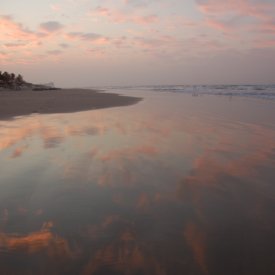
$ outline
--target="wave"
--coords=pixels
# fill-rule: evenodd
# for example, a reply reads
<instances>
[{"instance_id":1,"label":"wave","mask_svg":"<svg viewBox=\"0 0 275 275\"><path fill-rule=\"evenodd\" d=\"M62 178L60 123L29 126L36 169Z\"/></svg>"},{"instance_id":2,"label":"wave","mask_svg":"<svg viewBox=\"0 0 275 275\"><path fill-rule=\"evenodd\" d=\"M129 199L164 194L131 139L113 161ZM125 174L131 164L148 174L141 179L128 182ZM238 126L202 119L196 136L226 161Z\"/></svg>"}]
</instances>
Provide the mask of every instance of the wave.
<instances>
[{"instance_id":1,"label":"wave","mask_svg":"<svg viewBox=\"0 0 275 275\"><path fill-rule=\"evenodd\" d=\"M131 90L138 90L160 92L170 92L183 93L190 94L195 96L204 95L210 95L235 96L248 97L275 100L275 85L156 85L152 86L128 86L104 87L108 89Z\"/></svg>"},{"instance_id":2,"label":"wave","mask_svg":"<svg viewBox=\"0 0 275 275\"><path fill-rule=\"evenodd\" d=\"M153 88L156 91L160 91L175 92L186 93L194 95L201 95L205 94L210 95L237 96L269 99L275 100L275 85L213 85L209 86L207 85L203 85L199 86L195 85L196 86L162 86Z\"/></svg>"}]
</instances>

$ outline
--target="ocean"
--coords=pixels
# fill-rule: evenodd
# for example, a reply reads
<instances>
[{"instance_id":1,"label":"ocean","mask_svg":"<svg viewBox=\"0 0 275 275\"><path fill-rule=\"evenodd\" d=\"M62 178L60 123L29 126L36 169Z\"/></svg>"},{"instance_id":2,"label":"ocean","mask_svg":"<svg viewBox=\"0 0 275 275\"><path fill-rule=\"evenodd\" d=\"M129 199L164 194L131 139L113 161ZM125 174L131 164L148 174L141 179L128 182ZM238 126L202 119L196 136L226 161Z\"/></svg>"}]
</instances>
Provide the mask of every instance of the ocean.
<instances>
[{"instance_id":1,"label":"ocean","mask_svg":"<svg viewBox=\"0 0 275 275\"><path fill-rule=\"evenodd\" d=\"M275 100L275 85L150 85L148 86L111 86L95 87L97 88L101 88L109 90L140 90L144 91L165 92L170 92L179 93L190 94L194 96L205 95L217 95L226 96L233 97L231 96L245 97L265 99Z\"/></svg>"}]
</instances>

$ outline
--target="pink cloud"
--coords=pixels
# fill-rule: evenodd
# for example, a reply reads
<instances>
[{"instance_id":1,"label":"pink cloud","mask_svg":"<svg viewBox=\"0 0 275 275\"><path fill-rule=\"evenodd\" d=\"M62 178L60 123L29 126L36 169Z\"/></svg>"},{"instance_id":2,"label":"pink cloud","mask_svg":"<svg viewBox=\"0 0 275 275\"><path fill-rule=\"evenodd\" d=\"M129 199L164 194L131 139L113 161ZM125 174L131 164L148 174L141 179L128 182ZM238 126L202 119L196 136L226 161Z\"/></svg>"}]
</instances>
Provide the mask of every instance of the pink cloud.
<instances>
[{"instance_id":1,"label":"pink cloud","mask_svg":"<svg viewBox=\"0 0 275 275\"><path fill-rule=\"evenodd\" d=\"M265 21L267 22L263 22L259 27L259 29L262 33L269 34L275 34L275 21Z\"/></svg>"},{"instance_id":2,"label":"pink cloud","mask_svg":"<svg viewBox=\"0 0 275 275\"><path fill-rule=\"evenodd\" d=\"M142 7L146 6L151 2L153 1L139 0L124 0L125 4L130 5L136 7Z\"/></svg>"},{"instance_id":3,"label":"pink cloud","mask_svg":"<svg viewBox=\"0 0 275 275\"><path fill-rule=\"evenodd\" d=\"M229 25L231 24L227 24L218 20L214 19L209 19L211 18L207 19L206 20L206 24L211 27L224 32L231 31L232 31L232 26Z\"/></svg>"},{"instance_id":4,"label":"pink cloud","mask_svg":"<svg viewBox=\"0 0 275 275\"><path fill-rule=\"evenodd\" d=\"M9 57L9 55L5 52L0 52L0 62L8 59Z\"/></svg>"},{"instance_id":5,"label":"pink cloud","mask_svg":"<svg viewBox=\"0 0 275 275\"><path fill-rule=\"evenodd\" d=\"M2 47L7 49L6 53L1 55L1 62L4 64L31 64L41 60L41 58L46 57L50 54L51 55L56 55L62 52L59 50L52 51L48 50L48 55L41 56L41 54L35 53L32 50L36 48L43 51L42 46L47 46L47 43L52 43L59 38L60 33L64 27L62 24L56 21L51 21L45 22L40 24L37 30L31 30L22 24L17 22L10 16L0 16L0 40L2 43Z\"/></svg>"},{"instance_id":6,"label":"pink cloud","mask_svg":"<svg viewBox=\"0 0 275 275\"><path fill-rule=\"evenodd\" d=\"M34 31L30 30L26 27L20 23L16 22L11 16L0 16L0 40L2 41L3 47L7 49L10 58L7 57L7 53L0 55L2 56L1 61L5 63L15 64L30 64L42 59L40 55L40 57L35 57L32 51L27 51L39 47L42 45L42 41L53 40L53 36L57 31L62 29L63 27L60 23L52 21L40 24L40 31ZM18 51L19 48L22 51Z\"/></svg>"},{"instance_id":7,"label":"pink cloud","mask_svg":"<svg viewBox=\"0 0 275 275\"><path fill-rule=\"evenodd\" d=\"M71 40L77 40L89 42L93 42L97 44L103 45L108 43L110 39L109 38L96 33L92 33L76 32L71 32L66 34L66 37Z\"/></svg>"},{"instance_id":8,"label":"pink cloud","mask_svg":"<svg viewBox=\"0 0 275 275\"><path fill-rule=\"evenodd\" d=\"M134 37L132 40L132 45L136 46L138 49L151 56L154 56L158 58L165 58L174 59L178 53L181 56L182 52L187 53L197 52L198 53L203 54L207 52L215 51L224 49L225 47L224 43L218 40L205 37L201 37L185 39L180 39L177 37L166 35L159 35L161 36L149 37Z\"/></svg>"},{"instance_id":9,"label":"pink cloud","mask_svg":"<svg viewBox=\"0 0 275 275\"><path fill-rule=\"evenodd\" d=\"M60 50L50 50L46 52L49 54L52 55L60 55L64 52Z\"/></svg>"},{"instance_id":10,"label":"pink cloud","mask_svg":"<svg viewBox=\"0 0 275 275\"><path fill-rule=\"evenodd\" d=\"M15 48L24 47L25 45L25 43L17 42L19 43L8 43L4 44L4 47L7 48Z\"/></svg>"},{"instance_id":11,"label":"pink cloud","mask_svg":"<svg viewBox=\"0 0 275 275\"><path fill-rule=\"evenodd\" d=\"M137 37L133 38L133 43L142 48L149 49L153 49L168 48L172 49L170 48L178 47L180 43L176 37L174 37L167 35L160 35L162 36L148 37Z\"/></svg>"},{"instance_id":12,"label":"pink cloud","mask_svg":"<svg viewBox=\"0 0 275 275\"><path fill-rule=\"evenodd\" d=\"M196 0L200 11L205 14L219 15L224 14L233 13L240 14L246 16L251 16L261 18L263 19L270 18L270 11L275 8L274 5L265 1L260 1L240 0L230 0L226 1L214 0Z\"/></svg>"},{"instance_id":13,"label":"pink cloud","mask_svg":"<svg viewBox=\"0 0 275 275\"><path fill-rule=\"evenodd\" d=\"M49 33L54 32L56 32L62 29L64 26L60 23L56 21L47 21L49 22L44 22L40 24L40 29L45 32Z\"/></svg>"},{"instance_id":14,"label":"pink cloud","mask_svg":"<svg viewBox=\"0 0 275 275\"><path fill-rule=\"evenodd\" d=\"M44 36L43 34L34 32L26 28L21 24L16 22L9 16L1 16L0 19L0 39L3 41L12 40L16 40L16 41L20 40L29 41L37 40L39 38Z\"/></svg>"},{"instance_id":15,"label":"pink cloud","mask_svg":"<svg viewBox=\"0 0 275 275\"><path fill-rule=\"evenodd\" d=\"M116 23L131 23L141 25L146 25L156 23L158 20L158 16L154 15L155 14L145 15L138 15L133 13L129 13L129 11L125 12L118 10L113 10L108 8L102 7L98 7L90 13L92 14L90 15L97 17L104 17L108 19L110 21Z\"/></svg>"},{"instance_id":16,"label":"pink cloud","mask_svg":"<svg viewBox=\"0 0 275 275\"><path fill-rule=\"evenodd\" d=\"M270 48L275 47L275 39L273 40L268 40L256 41L256 43L257 47L264 48Z\"/></svg>"},{"instance_id":17,"label":"pink cloud","mask_svg":"<svg viewBox=\"0 0 275 275\"><path fill-rule=\"evenodd\" d=\"M103 49L88 49L87 52L90 56L97 58L102 58L106 56L106 51Z\"/></svg>"},{"instance_id":18,"label":"pink cloud","mask_svg":"<svg viewBox=\"0 0 275 275\"><path fill-rule=\"evenodd\" d=\"M55 12L59 12L61 10L61 6L57 4L51 4L50 7L51 10Z\"/></svg>"},{"instance_id":19,"label":"pink cloud","mask_svg":"<svg viewBox=\"0 0 275 275\"><path fill-rule=\"evenodd\" d=\"M245 30L250 32L256 30L259 32L265 31L266 32L271 32L271 33L275 31L275 25L273 21L275 10L275 4L268 1L261 1L257 0L253 1L249 0L231 0L227 1L213 0L197 0L198 8L205 17L205 22L209 27L223 31L236 31L243 30L243 28L239 28L245 26Z\"/></svg>"},{"instance_id":20,"label":"pink cloud","mask_svg":"<svg viewBox=\"0 0 275 275\"><path fill-rule=\"evenodd\" d=\"M59 46L64 49L66 49L70 47L70 45L66 43L60 43Z\"/></svg>"}]
</instances>

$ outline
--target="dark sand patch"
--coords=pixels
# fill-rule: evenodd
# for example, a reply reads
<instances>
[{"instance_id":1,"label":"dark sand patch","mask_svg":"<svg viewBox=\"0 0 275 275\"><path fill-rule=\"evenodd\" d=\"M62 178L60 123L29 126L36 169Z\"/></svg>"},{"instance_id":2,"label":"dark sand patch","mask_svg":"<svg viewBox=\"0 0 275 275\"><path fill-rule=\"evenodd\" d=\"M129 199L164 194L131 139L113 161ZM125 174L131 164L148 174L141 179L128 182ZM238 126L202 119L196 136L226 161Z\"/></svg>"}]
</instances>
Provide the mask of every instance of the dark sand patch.
<instances>
[{"instance_id":1,"label":"dark sand patch","mask_svg":"<svg viewBox=\"0 0 275 275\"><path fill-rule=\"evenodd\" d=\"M0 91L0 119L8 119L17 116L28 115L34 113L46 114L55 113L66 113L82 111L94 109L114 107L121 106L125 106L137 103L142 98L124 96L108 93L101 93L95 90L75 89L61 89L63 90L49 91Z\"/></svg>"}]
</instances>

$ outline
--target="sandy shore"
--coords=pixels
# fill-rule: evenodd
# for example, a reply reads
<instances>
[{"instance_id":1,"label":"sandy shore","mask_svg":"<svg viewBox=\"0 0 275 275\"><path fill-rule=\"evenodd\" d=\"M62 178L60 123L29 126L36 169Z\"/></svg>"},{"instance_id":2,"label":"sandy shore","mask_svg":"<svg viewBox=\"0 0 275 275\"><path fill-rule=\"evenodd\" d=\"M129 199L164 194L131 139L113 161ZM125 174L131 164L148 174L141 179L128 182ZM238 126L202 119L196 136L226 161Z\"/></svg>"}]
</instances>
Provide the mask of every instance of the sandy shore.
<instances>
[{"instance_id":1,"label":"sandy shore","mask_svg":"<svg viewBox=\"0 0 275 275\"><path fill-rule=\"evenodd\" d=\"M61 89L63 90L47 91L0 91L0 119L8 119L16 116L27 115L34 113L48 114L51 113L64 113L81 111L93 109L123 106L134 104L141 100L141 98L134 97L122 96L115 94L105 93L101 93L94 90L76 89Z\"/></svg>"}]
</instances>

